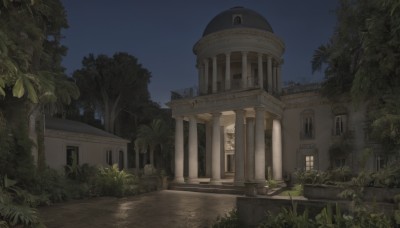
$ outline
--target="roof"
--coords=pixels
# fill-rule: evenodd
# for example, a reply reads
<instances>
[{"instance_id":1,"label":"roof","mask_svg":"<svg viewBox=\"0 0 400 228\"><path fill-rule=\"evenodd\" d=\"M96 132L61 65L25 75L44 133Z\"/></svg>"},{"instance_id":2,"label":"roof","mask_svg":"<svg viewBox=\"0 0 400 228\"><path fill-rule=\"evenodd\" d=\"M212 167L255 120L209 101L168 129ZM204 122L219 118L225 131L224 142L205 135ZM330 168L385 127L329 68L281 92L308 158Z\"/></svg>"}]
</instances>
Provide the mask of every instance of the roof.
<instances>
[{"instance_id":1,"label":"roof","mask_svg":"<svg viewBox=\"0 0 400 228\"><path fill-rule=\"evenodd\" d=\"M222 12L213 18L208 24L203 33L203 37L212 33L227 29L242 28L252 28L267 31L273 33L272 27L266 19L258 13L252 10L242 7L234 7ZM241 22L237 24L234 23L234 17L238 15L241 17Z\"/></svg>"},{"instance_id":2,"label":"roof","mask_svg":"<svg viewBox=\"0 0 400 228\"><path fill-rule=\"evenodd\" d=\"M76 133L80 133L97 136L106 137L115 139L124 140L126 139L124 139L115 135L105 131L89 125L81 122L70 120L57 118L49 117L46 116L45 123L45 127L46 129L63 131L68 132Z\"/></svg>"}]
</instances>

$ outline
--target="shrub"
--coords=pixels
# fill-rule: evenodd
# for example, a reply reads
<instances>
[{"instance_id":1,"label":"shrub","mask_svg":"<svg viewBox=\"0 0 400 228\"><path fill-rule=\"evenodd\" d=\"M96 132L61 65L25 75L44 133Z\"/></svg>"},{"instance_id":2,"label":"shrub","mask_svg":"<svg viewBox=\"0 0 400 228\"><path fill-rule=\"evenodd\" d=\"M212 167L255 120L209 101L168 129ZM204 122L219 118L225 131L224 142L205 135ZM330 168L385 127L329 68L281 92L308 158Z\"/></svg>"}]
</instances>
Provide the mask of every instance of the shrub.
<instances>
[{"instance_id":1,"label":"shrub","mask_svg":"<svg viewBox=\"0 0 400 228\"><path fill-rule=\"evenodd\" d=\"M243 227L239 220L238 214L236 209L233 209L225 214L224 216L218 216L215 222L212 226L214 228L238 228Z\"/></svg>"},{"instance_id":2,"label":"shrub","mask_svg":"<svg viewBox=\"0 0 400 228\"><path fill-rule=\"evenodd\" d=\"M122 197L122 196L130 194L132 190L132 185L134 185L136 180L134 175L128 173L123 170L119 171L118 165L115 164L111 167L100 167L99 172L97 178L95 182L96 188L100 195Z\"/></svg>"}]
</instances>

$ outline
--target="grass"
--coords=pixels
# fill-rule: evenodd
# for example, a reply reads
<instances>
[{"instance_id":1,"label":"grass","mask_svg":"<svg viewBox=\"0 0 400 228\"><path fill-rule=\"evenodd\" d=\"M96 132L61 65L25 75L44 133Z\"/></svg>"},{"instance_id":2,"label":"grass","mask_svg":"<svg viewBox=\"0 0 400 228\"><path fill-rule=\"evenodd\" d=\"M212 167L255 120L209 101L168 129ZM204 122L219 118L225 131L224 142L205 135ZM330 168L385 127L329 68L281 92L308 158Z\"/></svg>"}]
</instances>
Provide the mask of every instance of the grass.
<instances>
[{"instance_id":1,"label":"grass","mask_svg":"<svg viewBox=\"0 0 400 228\"><path fill-rule=\"evenodd\" d=\"M303 186L300 184L296 184L296 185L292 187L287 190L284 191L279 194L281 196L303 196Z\"/></svg>"}]
</instances>

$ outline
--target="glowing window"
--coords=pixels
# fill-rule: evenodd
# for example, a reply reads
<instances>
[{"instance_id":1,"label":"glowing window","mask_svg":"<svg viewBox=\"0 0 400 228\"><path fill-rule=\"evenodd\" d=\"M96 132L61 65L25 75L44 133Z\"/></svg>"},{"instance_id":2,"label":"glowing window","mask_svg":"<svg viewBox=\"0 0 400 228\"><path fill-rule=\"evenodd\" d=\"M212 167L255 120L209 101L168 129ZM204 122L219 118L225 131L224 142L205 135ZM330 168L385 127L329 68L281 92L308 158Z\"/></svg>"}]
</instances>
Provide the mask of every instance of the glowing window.
<instances>
[{"instance_id":1,"label":"glowing window","mask_svg":"<svg viewBox=\"0 0 400 228\"><path fill-rule=\"evenodd\" d=\"M308 171L313 170L314 168L314 156L310 155L306 156L305 157L305 170Z\"/></svg>"}]
</instances>

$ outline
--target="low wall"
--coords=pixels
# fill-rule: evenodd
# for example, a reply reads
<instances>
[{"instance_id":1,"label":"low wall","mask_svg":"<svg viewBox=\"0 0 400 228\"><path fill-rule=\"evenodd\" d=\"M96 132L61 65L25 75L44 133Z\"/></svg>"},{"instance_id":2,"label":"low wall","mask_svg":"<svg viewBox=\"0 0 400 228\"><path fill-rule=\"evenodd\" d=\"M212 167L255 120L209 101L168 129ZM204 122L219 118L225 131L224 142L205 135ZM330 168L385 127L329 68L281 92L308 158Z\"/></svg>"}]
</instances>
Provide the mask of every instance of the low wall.
<instances>
[{"instance_id":1,"label":"low wall","mask_svg":"<svg viewBox=\"0 0 400 228\"><path fill-rule=\"evenodd\" d=\"M328 185L304 185L304 197L311 199L316 199L339 200L343 200L339 195L344 189L340 187L336 186ZM364 193L363 200L371 202L383 202L392 203L395 195L400 194L400 188L388 188L368 187L364 187Z\"/></svg>"},{"instance_id":2,"label":"low wall","mask_svg":"<svg viewBox=\"0 0 400 228\"><path fill-rule=\"evenodd\" d=\"M260 197L237 197L236 205L238 213L239 218L243 223L247 227L255 227L261 222L265 219L267 211L271 212L272 214L276 214L280 212L283 207L288 209L292 207L292 201L287 198L278 199L274 198ZM340 201L318 200L310 200L303 198L293 199L293 202L297 203L297 207L298 213L302 213L307 208L309 212L310 217L317 215L328 203L334 206L337 202L342 212L348 211L351 206L351 202L347 201ZM394 210L394 204L380 203L375 203L374 207L378 208L386 214L392 214Z\"/></svg>"}]
</instances>

